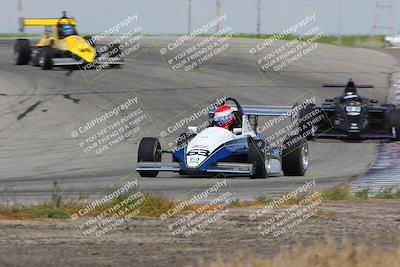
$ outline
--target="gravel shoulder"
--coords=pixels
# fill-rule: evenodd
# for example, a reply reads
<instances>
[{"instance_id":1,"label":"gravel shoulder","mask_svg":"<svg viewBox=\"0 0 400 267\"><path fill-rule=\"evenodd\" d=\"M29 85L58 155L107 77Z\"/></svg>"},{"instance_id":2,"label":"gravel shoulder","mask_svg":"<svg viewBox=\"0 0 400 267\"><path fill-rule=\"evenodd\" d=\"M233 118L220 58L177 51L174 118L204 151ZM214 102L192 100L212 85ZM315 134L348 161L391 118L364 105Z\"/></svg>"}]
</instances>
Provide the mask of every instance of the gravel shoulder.
<instances>
[{"instance_id":1,"label":"gravel shoulder","mask_svg":"<svg viewBox=\"0 0 400 267\"><path fill-rule=\"evenodd\" d=\"M81 232L71 221L55 220L17 221L6 220L0 221L0 266L185 266L194 264L199 259L212 259L217 253L230 258L240 252L255 254L261 256L268 256L274 254L281 248L286 249L296 243L309 244L326 236L331 236L338 240L347 239L355 244L359 243L376 246L398 246L398 234L400 230L400 202L396 200L370 200L366 201L339 201L323 203L318 208L319 214L298 225L286 233L278 237L268 236L262 236L257 230L258 219L254 221L249 222L249 215L259 208L237 209L230 210L225 217L204 230L188 238L178 237L173 237L167 229L168 220L163 222L156 218L137 218L120 225L110 232L98 238L90 238L83 236ZM268 216L277 214L289 206L283 206L273 210Z\"/></svg>"}]
</instances>

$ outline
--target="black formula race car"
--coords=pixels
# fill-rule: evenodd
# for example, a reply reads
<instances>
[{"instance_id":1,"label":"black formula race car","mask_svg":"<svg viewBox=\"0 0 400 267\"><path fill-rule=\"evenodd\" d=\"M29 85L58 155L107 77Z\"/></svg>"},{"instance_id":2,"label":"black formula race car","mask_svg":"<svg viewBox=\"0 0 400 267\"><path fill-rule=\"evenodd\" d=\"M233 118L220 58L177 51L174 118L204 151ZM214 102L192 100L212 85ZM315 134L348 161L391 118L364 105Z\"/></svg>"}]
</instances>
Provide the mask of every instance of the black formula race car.
<instances>
[{"instance_id":1,"label":"black formula race car","mask_svg":"<svg viewBox=\"0 0 400 267\"><path fill-rule=\"evenodd\" d=\"M395 105L389 104L377 105L378 101L365 98L360 96L357 91L357 88L375 88L371 85L356 85L351 79L345 84L326 84L322 87L339 88L345 88L342 96L331 99L326 99L324 103L320 106L313 104L308 105L303 111L305 120L301 121L304 128L312 128L311 134L306 139L319 138L363 139L383 139L400 140L400 111Z\"/></svg>"}]
</instances>

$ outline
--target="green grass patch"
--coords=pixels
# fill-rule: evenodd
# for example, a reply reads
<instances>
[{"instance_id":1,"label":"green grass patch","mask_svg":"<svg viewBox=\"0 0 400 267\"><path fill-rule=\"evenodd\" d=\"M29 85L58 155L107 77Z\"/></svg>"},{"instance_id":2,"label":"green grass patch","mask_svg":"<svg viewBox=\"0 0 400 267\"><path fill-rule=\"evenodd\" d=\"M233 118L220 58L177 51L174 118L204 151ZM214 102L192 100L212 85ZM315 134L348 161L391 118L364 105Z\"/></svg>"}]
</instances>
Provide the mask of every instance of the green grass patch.
<instances>
[{"instance_id":1,"label":"green grass patch","mask_svg":"<svg viewBox=\"0 0 400 267\"><path fill-rule=\"evenodd\" d=\"M325 35L318 38L315 42L318 43L330 44L343 45L355 46L364 47L369 47L380 48L385 47L384 35L370 36L372 35L343 35L339 36L335 35ZM274 36L276 34L251 34L239 33L232 36L234 38L242 38L263 39L268 39ZM297 39L299 36L297 35L289 34L284 36L281 40L290 41ZM204 37L211 36L210 34L200 34L199 37ZM308 36L308 38L312 38L314 36Z\"/></svg>"},{"instance_id":2,"label":"green grass patch","mask_svg":"<svg viewBox=\"0 0 400 267\"><path fill-rule=\"evenodd\" d=\"M390 187L379 190L374 196L374 198L381 199L400 199L400 190L397 190L393 187Z\"/></svg>"},{"instance_id":3,"label":"green grass patch","mask_svg":"<svg viewBox=\"0 0 400 267\"><path fill-rule=\"evenodd\" d=\"M85 200L77 200L66 202L59 197L53 195L52 200L48 202L35 205L20 205L18 204L10 206L0 206L0 219L21 219L44 218L52 218L69 219L71 214L76 213L80 210L85 208L91 201ZM158 196L146 193L144 193L144 201L140 203L137 206L140 212L137 216L157 217L166 212L175 206L175 203L171 200L163 196ZM100 206L86 215L91 216L95 216L102 213L103 211L119 204L121 208L112 213L117 213L119 210L124 208L128 205L134 205L137 200L134 200L127 202L127 198L132 194L138 192L128 192L126 195L122 195L106 204Z\"/></svg>"},{"instance_id":4,"label":"green grass patch","mask_svg":"<svg viewBox=\"0 0 400 267\"><path fill-rule=\"evenodd\" d=\"M85 208L92 202L85 198L80 198L76 200L64 201L61 197L58 183L54 180L53 187L53 191L50 199L48 202L35 205L24 205L0 206L0 219L33 219L48 218L69 219L71 214L76 213ZM166 214L178 204L165 196L140 192L135 190L131 190L87 213L86 216L95 216L101 214L103 211L111 209L113 213L117 214L119 210L124 209L129 205L139 208L139 212L136 216L158 217L162 214ZM372 192L370 188L366 188L354 193L350 192L348 185L338 185L326 191L322 192L323 200L333 201L342 200L390 199L400 199L400 191L392 187L382 189L375 193ZM238 208L262 205L269 203L274 200L262 194L255 197L255 201L248 201L243 202L238 199L234 199L230 206ZM283 204L288 205L297 204L308 196L304 195L287 201ZM185 207L184 211L194 210L199 206L195 204L194 205ZM140 194L141 198L132 198L136 194Z\"/></svg>"},{"instance_id":5,"label":"green grass patch","mask_svg":"<svg viewBox=\"0 0 400 267\"><path fill-rule=\"evenodd\" d=\"M272 201L272 198L267 197L265 194L261 194L259 195L258 195L254 198L255 200L256 201L264 203L268 203Z\"/></svg>"},{"instance_id":6,"label":"green grass patch","mask_svg":"<svg viewBox=\"0 0 400 267\"><path fill-rule=\"evenodd\" d=\"M359 191L355 192L355 194L354 194L357 199L368 199L371 191L369 187L365 188Z\"/></svg>"},{"instance_id":7,"label":"green grass patch","mask_svg":"<svg viewBox=\"0 0 400 267\"><path fill-rule=\"evenodd\" d=\"M345 184L341 185L335 186L328 190L322 192L323 198L325 200L331 201L346 200L355 200L378 199L400 199L400 190L397 190L393 187L383 188L377 192L373 192L369 187L362 189L354 193L350 192L349 186ZM256 202L266 203L270 203L273 199L270 198L263 194L254 197ZM308 196L299 196L298 198L292 199L290 201L286 201L285 204L292 204L297 203L304 199L304 198Z\"/></svg>"},{"instance_id":8,"label":"green grass patch","mask_svg":"<svg viewBox=\"0 0 400 267\"><path fill-rule=\"evenodd\" d=\"M395 187L390 187L381 189L377 192L373 192L369 187L362 189L354 193L351 193L347 185L340 185L336 186L329 190L324 192L324 196L326 200L350 200L354 199L358 200L373 199L400 199L400 190L396 190Z\"/></svg>"},{"instance_id":9,"label":"green grass patch","mask_svg":"<svg viewBox=\"0 0 400 267\"><path fill-rule=\"evenodd\" d=\"M21 219L44 218L52 218L69 219L71 214L77 213L81 210L86 208L92 201L87 197L85 198L81 197L76 200L63 201L63 200L60 194L60 188L57 180L54 180L52 194L49 201L41 204L25 206L16 204L11 206L0 206L0 218L5 219ZM117 214L121 209L125 209L129 206L140 211L136 216L144 216L157 217L166 212L175 206L175 203L171 200L163 196L158 196L151 194L143 193L134 189L126 192L87 213L88 216L95 216L100 214L106 210L111 210L110 214ZM112 193L113 189L108 189L108 193Z\"/></svg>"},{"instance_id":10,"label":"green grass patch","mask_svg":"<svg viewBox=\"0 0 400 267\"><path fill-rule=\"evenodd\" d=\"M327 200L348 200L353 198L354 197L352 193L350 191L348 186L346 185L339 185L331 188L331 189L324 192L323 191L324 199Z\"/></svg>"},{"instance_id":11,"label":"green grass patch","mask_svg":"<svg viewBox=\"0 0 400 267\"><path fill-rule=\"evenodd\" d=\"M147 193L143 193L145 199L142 203L138 203L138 207L140 207L140 214L138 215L144 216L157 217L171 209L175 206L175 202L162 195L156 195ZM105 205L105 209L116 205L117 204L122 204L127 201L130 196L138 192L133 190L121 195L113 201L108 205ZM130 204L134 204L140 200L134 200L128 203ZM123 205L124 206L127 204Z\"/></svg>"},{"instance_id":12,"label":"green grass patch","mask_svg":"<svg viewBox=\"0 0 400 267\"><path fill-rule=\"evenodd\" d=\"M0 218L5 219L24 219L45 218L53 218L66 219L70 218L70 214L68 213L68 209L65 207L60 208L56 208L53 204L41 204L37 205L28 206L18 205L14 205L10 207L0 207Z\"/></svg>"}]
</instances>

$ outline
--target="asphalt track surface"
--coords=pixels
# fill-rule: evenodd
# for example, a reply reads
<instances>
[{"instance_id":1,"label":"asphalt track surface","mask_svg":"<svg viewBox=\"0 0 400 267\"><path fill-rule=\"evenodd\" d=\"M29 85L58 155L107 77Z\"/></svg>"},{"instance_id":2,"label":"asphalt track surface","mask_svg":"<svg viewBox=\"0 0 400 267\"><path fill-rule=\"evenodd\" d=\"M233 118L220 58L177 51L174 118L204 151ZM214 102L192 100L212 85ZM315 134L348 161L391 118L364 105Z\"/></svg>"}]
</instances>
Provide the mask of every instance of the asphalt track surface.
<instances>
[{"instance_id":1,"label":"asphalt track surface","mask_svg":"<svg viewBox=\"0 0 400 267\"><path fill-rule=\"evenodd\" d=\"M243 104L260 104L285 105L293 103L294 99L311 91L320 101L341 94L342 89L321 88L321 84L344 82L350 77L357 82L365 84L374 84L376 88L363 90L362 95L384 102L387 96L389 75L396 70L396 59L383 53L368 49L321 45L317 49L277 75L272 73L276 78L266 82L265 73L260 73L247 50L260 41L245 39L230 40L230 48L232 52L204 68L196 69L193 74L181 82L176 81L160 55L159 49L175 39L171 37L150 37L144 40L141 53L129 59L123 68L109 71L86 71L61 69L46 71L30 66L14 66L12 54L13 41L0 39L0 195L5 199L34 202L40 199L51 197L53 181L57 179L63 196L100 195L103 188L117 188L122 178L135 174L137 141L125 142L99 160L95 158L83 161L82 154L71 138L69 125L75 124L92 113L96 113L116 99L132 92L136 93L152 121L146 126L153 136L158 136L157 130L151 130L182 113L192 109L193 105L223 91L225 95L237 98ZM318 141L310 143L310 167L305 177L271 177L267 179L251 180L247 177L229 177L227 181L230 191L241 199L250 199L263 194L276 197L295 188L311 178L316 178L318 188L327 188L353 179L366 171L376 156L376 142L351 143L338 141ZM155 178L138 178L139 184L145 191L162 194L175 199L185 199L194 192L201 192L213 181L208 178L184 177L171 173L164 173Z\"/></svg>"}]
</instances>

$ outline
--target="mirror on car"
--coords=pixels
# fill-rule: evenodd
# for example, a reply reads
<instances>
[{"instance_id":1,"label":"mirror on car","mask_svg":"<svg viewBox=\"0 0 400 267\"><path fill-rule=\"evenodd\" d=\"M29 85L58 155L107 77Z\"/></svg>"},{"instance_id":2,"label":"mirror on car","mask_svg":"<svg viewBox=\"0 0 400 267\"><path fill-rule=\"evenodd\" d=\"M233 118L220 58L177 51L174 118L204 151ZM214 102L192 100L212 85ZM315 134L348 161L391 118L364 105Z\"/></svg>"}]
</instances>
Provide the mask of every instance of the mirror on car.
<instances>
[{"instance_id":1,"label":"mirror on car","mask_svg":"<svg viewBox=\"0 0 400 267\"><path fill-rule=\"evenodd\" d=\"M189 125L188 130L193 133L197 133L198 129L198 128L194 126L190 126Z\"/></svg>"},{"instance_id":2,"label":"mirror on car","mask_svg":"<svg viewBox=\"0 0 400 267\"><path fill-rule=\"evenodd\" d=\"M370 103L374 103L374 104L379 102L376 100L370 100Z\"/></svg>"},{"instance_id":3,"label":"mirror on car","mask_svg":"<svg viewBox=\"0 0 400 267\"><path fill-rule=\"evenodd\" d=\"M232 132L236 135L238 135L242 134L242 128L233 128Z\"/></svg>"}]
</instances>

